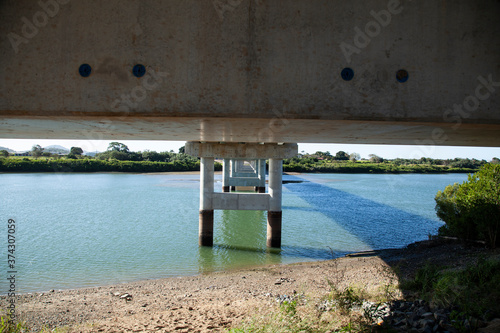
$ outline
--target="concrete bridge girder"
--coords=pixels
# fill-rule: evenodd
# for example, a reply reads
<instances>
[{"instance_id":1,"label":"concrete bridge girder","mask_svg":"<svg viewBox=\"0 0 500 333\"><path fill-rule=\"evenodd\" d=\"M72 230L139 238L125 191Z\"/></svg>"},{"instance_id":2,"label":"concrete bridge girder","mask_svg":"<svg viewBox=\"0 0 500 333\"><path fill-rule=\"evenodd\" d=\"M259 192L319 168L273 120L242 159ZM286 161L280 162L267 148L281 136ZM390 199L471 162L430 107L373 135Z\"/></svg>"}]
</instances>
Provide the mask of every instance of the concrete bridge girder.
<instances>
[{"instance_id":1,"label":"concrete bridge girder","mask_svg":"<svg viewBox=\"0 0 500 333\"><path fill-rule=\"evenodd\" d=\"M442 1L376 0L332 0L273 2L242 0L222 8L209 1L185 1L123 0L119 1L7 0L0 3L0 138L127 139L243 142L297 142L498 146L500 134L500 44L495 42L500 34L500 3L495 0L458 0L448 4ZM407 82L398 82L396 73L403 68L408 73ZM144 76L138 78L134 69L137 64L144 65ZM81 76L80 67L89 64L89 76ZM341 74L348 68L353 69L352 77Z\"/></svg>"}]
</instances>

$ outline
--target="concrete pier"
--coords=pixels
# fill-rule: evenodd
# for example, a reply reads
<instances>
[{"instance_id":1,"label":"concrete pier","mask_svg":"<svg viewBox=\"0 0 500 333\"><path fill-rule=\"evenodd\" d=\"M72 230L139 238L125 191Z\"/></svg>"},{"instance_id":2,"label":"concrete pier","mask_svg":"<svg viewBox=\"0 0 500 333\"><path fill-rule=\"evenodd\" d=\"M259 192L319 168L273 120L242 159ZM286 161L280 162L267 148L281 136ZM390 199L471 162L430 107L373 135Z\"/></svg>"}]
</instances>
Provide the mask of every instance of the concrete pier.
<instances>
[{"instance_id":1,"label":"concrete pier","mask_svg":"<svg viewBox=\"0 0 500 333\"><path fill-rule=\"evenodd\" d=\"M259 163L258 170L259 184L256 188L256 192L259 193L265 193L265 186L266 164L266 160L262 159L257 163Z\"/></svg>"},{"instance_id":2,"label":"concrete pier","mask_svg":"<svg viewBox=\"0 0 500 333\"><path fill-rule=\"evenodd\" d=\"M199 226L199 246L213 246L214 209L229 210L254 210L267 211L267 239L266 243L268 247L277 248L281 247L282 213L282 160L297 155L297 144L224 143L211 143L189 142L185 145L186 153L201 158L200 171L200 203ZM214 157L223 158L223 191L214 193ZM228 193L230 188L237 186L248 186L249 182L254 182L259 193ZM265 193L265 179L266 159L269 159L269 193ZM245 177L243 170L251 177Z\"/></svg>"},{"instance_id":3,"label":"concrete pier","mask_svg":"<svg viewBox=\"0 0 500 333\"><path fill-rule=\"evenodd\" d=\"M275 248L281 247L282 212L282 159L269 159L269 207L267 219L267 246Z\"/></svg>"},{"instance_id":4,"label":"concrete pier","mask_svg":"<svg viewBox=\"0 0 500 333\"><path fill-rule=\"evenodd\" d=\"M230 160L228 159L224 159L223 162L223 192L230 192L229 177L230 179Z\"/></svg>"},{"instance_id":5,"label":"concrete pier","mask_svg":"<svg viewBox=\"0 0 500 333\"><path fill-rule=\"evenodd\" d=\"M213 236L214 214L213 204L214 184L214 157L201 157L200 168L200 199L199 222L199 246L213 246Z\"/></svg>"}]
</instances>

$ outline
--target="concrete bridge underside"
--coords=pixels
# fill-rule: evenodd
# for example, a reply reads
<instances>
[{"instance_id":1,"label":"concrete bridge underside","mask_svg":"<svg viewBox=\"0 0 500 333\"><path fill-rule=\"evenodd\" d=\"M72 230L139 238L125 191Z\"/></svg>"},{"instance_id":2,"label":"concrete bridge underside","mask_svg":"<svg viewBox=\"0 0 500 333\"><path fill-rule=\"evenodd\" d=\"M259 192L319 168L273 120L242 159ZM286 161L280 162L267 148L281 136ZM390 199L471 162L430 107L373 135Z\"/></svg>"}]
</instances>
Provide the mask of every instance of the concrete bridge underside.
<instances>
[{"instance_id":1,"label":"concrete bridge underside","mask_svg":"<svg viewBox=\"0 0 500 333\"><path fill-rule=\"evenodd\" d=\"M244 142L291 142L500 146L500 24L500 2L496 0L417 1L403 0L326 0L308 1L216 0L212 1L178 0L161 1L149 0L72 1L68 0L2 0L0 4L0 138L127 139Z\"/></svg>"}]
</instances>

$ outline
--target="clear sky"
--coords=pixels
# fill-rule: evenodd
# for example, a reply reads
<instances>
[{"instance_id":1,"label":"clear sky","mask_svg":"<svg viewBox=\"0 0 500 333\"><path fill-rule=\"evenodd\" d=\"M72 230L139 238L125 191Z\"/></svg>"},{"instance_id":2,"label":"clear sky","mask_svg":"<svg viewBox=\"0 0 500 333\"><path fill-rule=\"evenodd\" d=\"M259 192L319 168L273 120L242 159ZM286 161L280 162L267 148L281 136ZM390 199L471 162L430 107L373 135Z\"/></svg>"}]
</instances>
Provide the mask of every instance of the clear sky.
<instances>
[{"instance_id":1,"label":"clear sky","mask_svg":"<svg viewBox=\"0 0 500 333\"><path fill-rule=\"evenodd\" d=\"M362 158L368 158L368 154L375 154L387 159L402 158L414 158L427 157L444 159L457 157L483 159L489 161L494 157L500 158L500 148L462 147L436 146L370 145L330 144L303 144L299 143L299 152L313 153L317 151L329 151L332 155L341 150L350 153L356 152L360 154ZM31 150L32 146L38 144L44 147L51 145L60 145L69 149L71 146L80 147L85 151L105 151L112 140L99 141L87 140L64 140L20 139L0 139L0 146L6 147L18 151ZM173 150L177 152L179 148L186 143L182 141L143 141L117 140L127 145L131 151L139 151L150 150L160 152Z\"/></svg>"}]
</instances>

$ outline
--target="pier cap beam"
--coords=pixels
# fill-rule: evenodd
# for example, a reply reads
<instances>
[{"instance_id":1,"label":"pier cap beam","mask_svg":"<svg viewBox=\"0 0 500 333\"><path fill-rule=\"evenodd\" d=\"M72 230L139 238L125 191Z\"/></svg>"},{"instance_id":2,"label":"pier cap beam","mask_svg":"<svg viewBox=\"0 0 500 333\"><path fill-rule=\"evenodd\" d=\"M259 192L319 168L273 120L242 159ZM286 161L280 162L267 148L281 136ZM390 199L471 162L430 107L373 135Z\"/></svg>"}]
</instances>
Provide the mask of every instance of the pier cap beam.
<instances>
[{"instance_id":1,"label":"pier cap beam","mask_svg":"<svg viewBox=\"0 0 500 333\"><path fill-rule=\"evenodd\" d=\"M205 157L231 159L282 159L295 157L298 153L298 145L295 143L250 143L196 142L186 142L185 149L186 154L198 157Z\"/></svg>"}]
</instances>

